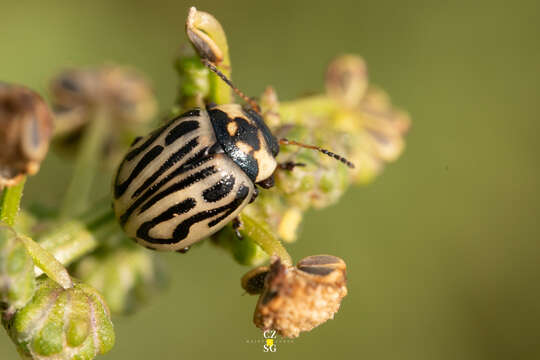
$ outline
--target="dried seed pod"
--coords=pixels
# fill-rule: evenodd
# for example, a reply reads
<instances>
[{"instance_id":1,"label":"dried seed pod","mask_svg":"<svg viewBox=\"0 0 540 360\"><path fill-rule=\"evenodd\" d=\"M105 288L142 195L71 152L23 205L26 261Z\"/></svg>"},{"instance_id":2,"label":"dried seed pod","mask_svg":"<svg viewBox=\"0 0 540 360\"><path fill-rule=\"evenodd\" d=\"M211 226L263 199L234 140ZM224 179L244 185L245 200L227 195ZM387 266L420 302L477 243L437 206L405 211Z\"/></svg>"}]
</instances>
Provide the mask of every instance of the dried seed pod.
<instances>
[{"instance_id":1,"label":"dried seed pod","mask_svg":"<svg viewBox=\"0 0 540 360\"><path fill-rule=\"evenodd\" d=\"M0 154L0 189L5 186L12 186L18 183L26 174L33 175L38 171L42 161L46 156L53 127L53 120L47 105L38 94L22 86L0 83L0 143L2 147Z\"/></svg>"},{"instance_id":2,"label":"dried seed pod","mask_svg":"<svg viewBox=\"0 0 540 360\"><path fill-rule=\"evenodd\" d=\"M107 108L111 113L114 120L125 123L130 126L139 123L144 123L152 119L157 110L157 104L152 90L147 80L137 71L128 67L116 66L105 66L96 68L66 70L51 81L51 91L55 108L59 110L60 120L62 122L62 115L67 112L78 111L85 117L76 123L82 124L89 120L87 116L91 116L96 106Z\"/></svg>"},{"instance_id":3,"label":"dried seed pod","mask_svg":"<svg viewBox=\"0 0 540 360\"><path fill-rule=\"evenodd\" d=\"M76 147L89 123L99 116L106 116L110 123L110 127L103 151L107 158L108 163L116 163L120 154L129 144L135 135L144 130L157 113L157 103L152 90L147 80L138 72L131 68L119 66L105 66L96 68L66 70L53 79L50 86L55 113L56 128L55 133L55 148L60 150L70 155L76 152Z\"/></svg>"},{"instance_id":4,"label":"dried seed pod","mask_svg":"<svg viewBox=\"0 0 540 360\"><path fill-rule=\"evenodd\" d=\"M267 266L261 266L251 270L242 277L241 281L241 285L244 290L248 293L252 295L261 294L264 289L265 279L271 269Z\"/></svg>"},{"instance_id":5,"label":"dried seed pod","mask_svg":"<svg viewBox=\"0 0 540 360\"><path fill-rule=\"evenodd\" d=\"M23 308L18 311L5 325L23 358L40 359L93 359L96 355L108 352L114 344L115 336L108 308L103 300L96 290L87 285L77 282L72 288L64 289L50 279L42 277L38 281L38 288L31 301Z\"/></svg>"},{"instance_id":6,"label":"dried seed pod","mask_svg":"<svg viewBox=\"0 0 540 360\"><path fill-rule=\"evenodd\" d=\"M298 336L303 331L309 331L332 318L339 308L342 298L347 295L346 280L346 266L344 261L337 257L328 255L319 255L305 258L300 261L296 267L287 267L281 263L279 259L273 261L265 278L264 289L258 301L254 316L254 322L256 326L264 330L273 329L285 337L293 338Z\"/></svg>"}]
</instances>

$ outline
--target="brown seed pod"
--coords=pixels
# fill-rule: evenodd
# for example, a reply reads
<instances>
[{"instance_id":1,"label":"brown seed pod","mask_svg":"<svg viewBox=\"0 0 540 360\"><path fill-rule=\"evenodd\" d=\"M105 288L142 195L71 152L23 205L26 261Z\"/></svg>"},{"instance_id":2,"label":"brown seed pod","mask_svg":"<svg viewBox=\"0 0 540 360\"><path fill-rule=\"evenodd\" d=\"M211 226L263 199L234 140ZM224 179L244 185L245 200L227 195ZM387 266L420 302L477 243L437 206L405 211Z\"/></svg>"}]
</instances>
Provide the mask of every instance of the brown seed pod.
<instances>
[{"instance_id":1,"label":"brown seed pod","mask_svg":"<svg viewBox=\"0 0 540 360\"><path fill-rule=\"evenodd\" d=\"M48 149L53 127L53 119L48 107L42 98L35 92L22 86L0 83L0 142L1 146L0 155L0 189L6 186L12 186L18 183L26 174L33 175L38 171L42 160L44 159Z\"/></svg>"},{"instance_id":2,"label":"brown seed pod","mask_svg":"<svg viewBox=\"0 0 540 360\"><path fill-rule=\"evenodd\" d=\"M242 277L241 281L241 285L244 290L249 294L253 295L257 294L261 294L264 289L265 279L271 269L267 266L261 266L251 270Z\"/></svg>"},{"instance_id":3,"label":"brown seed pod","mask_svg":"<svg viewBox=\"0 0 540 360\"><path fill-rule=\"evenodd\" d=\"M62 122L64 115L72 115L67 124L60 124L61 128L57 132L62 131L70 126L76 128L86 123L93 114L97 107L107 108L116 121L131 126L149 121L155 115L157 106L152 89L146 79L139 73L131 68L119 66L105 66L96 68L66 70L51 81L51 89L54 105L59 117L58 121ZM74 117L73 112L80 115Z\"/></svg>"},{"instance_id":4,"label":"brown seed pod","mask_svg":"<svg viewBox=\"0 0 540 360\"><path fill-rule=\"evenodd\" d=\"M285 337L293 338L298 336L303 331L309 331L332 318L339 308L342 298L347 295L346 280L346 264L342 259L329 255L310 256L299 261L296 267L287 267L281 263L279 259L274 260L265 279L264 289L258 301L254 316L254 322L256 326L264 330L273 329Z\"/></svg>"}]
</instances>

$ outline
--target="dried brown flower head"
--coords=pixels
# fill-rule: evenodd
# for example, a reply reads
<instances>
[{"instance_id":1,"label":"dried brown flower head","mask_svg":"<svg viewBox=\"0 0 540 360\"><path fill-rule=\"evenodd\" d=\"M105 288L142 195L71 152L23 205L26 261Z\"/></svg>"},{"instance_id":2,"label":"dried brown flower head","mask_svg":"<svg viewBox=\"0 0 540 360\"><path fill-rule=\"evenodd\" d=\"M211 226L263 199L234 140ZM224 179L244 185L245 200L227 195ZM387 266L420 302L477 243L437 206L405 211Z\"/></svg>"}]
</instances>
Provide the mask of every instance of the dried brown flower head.
<instances>
[{"instance_id":1,"label":"dried brown flower head","mask_svg":"<svg viewBox=\"0 0 540 360\"><path fill-rule=\"evenodd\" d=\"M0 83L0 189L6 186L12 186L16 184L27 174L33 175L39 170L40 164L47 152L53 127L52 116L46 104L38 94L31 90L22 86Z\"/></svg>"},{"instance_id":2,"label":"dried brown flower head","mask_svg":"<svg viewBox=\"0 0 540 360\"><path fill-rule=\"evenodd\" d=\"M51 90L54 104L59 116L58 121L62 121L65 114L70 114L70 124L59 124L62 129L71 127L76 128L86 123L96 110L96 107L107 108L114 119L129 126L139 123L144 123L152 119L156 112L157 106L152 89L147 81L139 72L127 67L117 66L105 66L96 68L67 70L57 76L51 83Z\"/></svg>"},{"instance_id":3,"label":"dried brown flower head","mask_svg":"<svg viewBox=\"0 0 540 360\"><path fill-rule=\"evenodd\" d=\"M296 337L303 331L309 331L332 318L339 308L343 297L347 295L346 280L346 264L342 259L329 255L308 256L299 261L296 267L288 267L282 264L279 259L274 260L264 282L264 288L257 304L254 316L254 322L257 327L265 330L272 329L277 331L282 336L292 338ZM255 271L254 275L263 273Z\"/></svg>"}]
</instances>

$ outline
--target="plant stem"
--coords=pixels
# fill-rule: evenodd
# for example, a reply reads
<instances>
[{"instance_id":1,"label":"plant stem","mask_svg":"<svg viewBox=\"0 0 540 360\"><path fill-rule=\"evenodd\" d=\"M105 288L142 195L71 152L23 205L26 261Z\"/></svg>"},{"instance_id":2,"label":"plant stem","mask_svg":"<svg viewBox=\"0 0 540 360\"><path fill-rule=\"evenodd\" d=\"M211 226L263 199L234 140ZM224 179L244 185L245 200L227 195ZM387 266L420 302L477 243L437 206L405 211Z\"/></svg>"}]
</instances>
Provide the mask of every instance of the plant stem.
<instances>
[{"instance_id":1,"label":"plant stem","mask_svg":"<svg viewBox=\"0 0 540 360\"><path fill-rule=\"evenodd\" d=\"M92 184L98 169L102 148L105 140L110 118L109 114L105 109L97 108L94 114L94 117L85 133L81 143L77 158L73 175L62 204L60 215L60 219L64 220L78 215L88 208Z\"/></svg>"},{"instance_id":2,"label":"plant stem","mask_svg":"<svg viewBox=\"0 0 540 360\"><path fill-rule=\"evenodd\" d=\"M210 87L209 100L217 104L227 104L232 103L232 92L228 85L215 74L212 72L208 72ZM226 76L230 79L231 77L231 69L229 57L228 52L227 52L225 60L216 67Z\"/></svg>"},{"instance_id":3,"label":"plant stem","mask_svg":"<svg viewBox=\"0 0 540 360\"><path fill-rule=\"evenodd\" d=\"M3 191L0 200L0 220L10 226L14 225L20 207L20 203L22 196L24 187L26 180L25 176L18 184L11 187L6 187Z\"/></svg>"},{"instance_id":4,"label":"plant stem","mask_svg":"<svg viewBox=\"0 0 540 360\"><path fill-rule=\"evenodd\" d=\"M43 248L53 254L55 258L64 265L67 265L96 249L100 243L100 240L116 230L116 225L115 218L110 205L104 203L96 206L78 219L66 221L61 223L49 232L39 237L38 242Z\"/></svg>"},{"instance_id":5,"label":"plant stem","mask_svg":"<svg viewBox=\"0 0 540 360\"><path fill-rule=\"evenodd\" d=\"M261 247L268 255L273 256L273 255L278 256L285 265L292 266L292 260L290 256L279 240L269 228L265 221L258 221L251 216L241 213L239 216L241 222L243 226L242 232L246 234L251 239Z\"/></svg>"}]
</instances>

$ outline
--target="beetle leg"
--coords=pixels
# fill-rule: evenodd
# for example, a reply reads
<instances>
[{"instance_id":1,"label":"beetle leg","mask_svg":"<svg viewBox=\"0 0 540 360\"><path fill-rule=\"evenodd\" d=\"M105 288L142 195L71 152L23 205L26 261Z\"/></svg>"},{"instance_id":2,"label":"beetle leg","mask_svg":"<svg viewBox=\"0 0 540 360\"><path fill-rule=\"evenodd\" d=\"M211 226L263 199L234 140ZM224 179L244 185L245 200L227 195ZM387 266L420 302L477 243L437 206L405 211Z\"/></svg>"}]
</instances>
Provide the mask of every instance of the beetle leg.
<instances>
[{"instance_id":1,"label":"beetle leg","mask_svg":"<svg viewBox=\"0 0 540 360\"><path fill-rule=\"evenodd\" d=\"M259 192L257 188L255 187L254 186L254 191L252 197L250 201L250 203L254 202L255 200L258 196Z\"/></svg>"},{"instance_id":2,"label":"beetle leg","mask_svg":"<svg viewBox=\"0 0 540 360\"><path fill-rule=\"evenodd\" d=\"M244 238L243 237L239 230L243 225L239 217L235 217L232 221L232 226L237 236L240 240Z\"/></svg>"},{"instance_id":3,"label":"beetle leg","mask_svg":"<svg viewBox=\"0 0 540 360\"><path fill-rule=\"evenodd\" d=\"M280 163L278 164L278 168L284 170L288 171L292 171L295 167L303 167L307 165L304 163L298 163L291 161L286 161L288 162Z\"/></svg>"},{"instance_id":4,"label":"beetle leg","mask_svg":"<svg viewBox=\"0 0 540 360\"><path fill-rule=\"evenodd\" d=\"M261 181L257 183L256 184L265 189L268 189L274 186L274 175L272 174L271 176L266 179Z\"/></svg>"},{"instance_id":5,"label":"beetle leg","mask_svg":"<svg viewBox=\"0 0 540 360\"><path fill-rule=\"evenodd\" d=\"M191 248L188 246L181 249L177 250L176 251L176 252L184 254L188 252L187 251Z\"/></svg>"}]
</instances>

